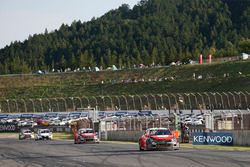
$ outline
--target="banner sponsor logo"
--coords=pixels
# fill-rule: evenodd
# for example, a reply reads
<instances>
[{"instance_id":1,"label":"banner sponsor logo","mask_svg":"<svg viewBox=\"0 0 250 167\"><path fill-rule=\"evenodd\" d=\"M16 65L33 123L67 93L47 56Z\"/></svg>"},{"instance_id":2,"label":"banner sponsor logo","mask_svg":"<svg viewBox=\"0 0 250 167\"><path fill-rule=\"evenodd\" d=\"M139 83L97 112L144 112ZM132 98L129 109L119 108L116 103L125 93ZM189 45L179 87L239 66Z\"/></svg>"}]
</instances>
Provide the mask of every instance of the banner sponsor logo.
<instances>
[{"instance_id":1,"label":"banner sponsor logo","mask_svg":"<svg viewBox=\"0 0 250 167\"><path fill-rule=\"evenodd\" d=\"M17 125L9 124L1 124L0 127L0 132L15 132L19 129L17 129Z\"/></svg>"},{"instance_id":2,"label":"banner sponsor logo","mask_svg":"<svg viewBox=\"0 0 250 167\"><path fill-rule=\"evenodd\" d=\"M196 132L198 133L193 133L193 144L196 145L233 145L233 138L232 133L223 133L203 132Z\"/></svg>"}]
</instances>

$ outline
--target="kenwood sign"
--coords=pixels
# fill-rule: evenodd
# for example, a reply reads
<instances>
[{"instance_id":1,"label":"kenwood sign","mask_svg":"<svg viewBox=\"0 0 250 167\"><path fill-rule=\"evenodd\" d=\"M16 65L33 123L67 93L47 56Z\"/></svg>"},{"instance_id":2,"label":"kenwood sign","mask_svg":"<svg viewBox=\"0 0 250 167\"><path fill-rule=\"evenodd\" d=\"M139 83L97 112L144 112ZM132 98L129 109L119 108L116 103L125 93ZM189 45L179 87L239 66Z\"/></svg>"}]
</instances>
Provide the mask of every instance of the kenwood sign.
<instances>
[{"instance_id":1,"label":"kenwood sign","mask_svg":"<svg viewBox=\"0 0 250 167\"><path fill-rule=\"evenodd\" d=\"M15 124L0 124L0 132L17 132L18 130L17 125Z\"/></svg>"},{"instance_id":2,"label":"kenwood sign","mask_svg":"<svg viewBox=\"0 0 250 167\"><path fill-rule=\"evenodd\" d=\"M210 132L195 132L197 133L193 133L193 144L196 145L233 145L233 137L232 133L220 133L214 132L216 133Z\"/></svg>"}]
</instances>

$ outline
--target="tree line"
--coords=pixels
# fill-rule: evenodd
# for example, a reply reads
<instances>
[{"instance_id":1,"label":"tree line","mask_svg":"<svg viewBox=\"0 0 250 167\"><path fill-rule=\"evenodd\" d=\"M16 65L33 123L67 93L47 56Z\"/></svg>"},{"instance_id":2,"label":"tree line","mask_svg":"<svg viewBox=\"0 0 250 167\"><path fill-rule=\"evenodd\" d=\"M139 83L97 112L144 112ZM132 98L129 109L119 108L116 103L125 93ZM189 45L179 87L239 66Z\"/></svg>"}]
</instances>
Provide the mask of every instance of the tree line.
<instances>
[{"instance_id":1,"label":"tree line","mask_svg":"<svg viewBox=\"0 0 250 167\"><path fill-rule=\"evenodd\" d=\"M131 68L134 64L157 65L166 65L174 61L185 61L198 59L199 54L207 55L211 54L215 57L235 56L243 52L250 53L250 1L242 0L141 0L138 4L131 8L126 4L121 5L118 9L111 10L99 18L94 18L89 22L73 21L71 25L62 24L59 29L48 33L47 28L44 33L31 36L26 40L22 42L15 41L8 46L0 50L0 74L19 73L28 73L39 69L46 70L71 68L72 69L80 68L84 67L91 68L96 66L105 68L114 65L120 68Z\"/></svg>"}]
</instances>

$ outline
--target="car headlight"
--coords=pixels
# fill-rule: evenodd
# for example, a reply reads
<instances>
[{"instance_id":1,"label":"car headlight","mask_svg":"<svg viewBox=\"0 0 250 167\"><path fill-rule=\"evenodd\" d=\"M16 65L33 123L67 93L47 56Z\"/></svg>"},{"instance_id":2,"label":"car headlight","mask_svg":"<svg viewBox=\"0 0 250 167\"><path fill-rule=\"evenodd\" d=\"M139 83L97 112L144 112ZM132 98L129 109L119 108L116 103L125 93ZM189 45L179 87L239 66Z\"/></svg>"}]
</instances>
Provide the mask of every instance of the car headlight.
<instances>
[{"instance_id":1,"label":"car headlight","mask_svg":"<svg viewBox=\"0 0 250 167\"><path fill-rule=\"evenodd\" d=\"M171 139L171 142L177 142L176 138L172 138L174 139Z\"/></svg>"},{"instance_id":2,"label":"car headlight","mask_svg":"<svg viewBox=\"0 0 250 167\"><path fill-rule=\"evenodd\" d=\"M148 138L148 142L154 145L156 144L155 140L152 138Z\"/></svg>"}]
</instances>

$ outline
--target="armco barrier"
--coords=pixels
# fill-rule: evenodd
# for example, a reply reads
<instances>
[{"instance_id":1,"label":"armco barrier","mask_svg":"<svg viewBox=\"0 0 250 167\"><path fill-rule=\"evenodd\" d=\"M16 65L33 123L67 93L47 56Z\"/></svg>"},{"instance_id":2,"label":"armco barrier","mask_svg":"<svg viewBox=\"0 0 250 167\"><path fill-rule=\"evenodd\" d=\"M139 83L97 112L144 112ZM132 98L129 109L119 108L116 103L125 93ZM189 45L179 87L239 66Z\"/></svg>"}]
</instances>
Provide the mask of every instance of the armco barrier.
<instances>
[{"instance_id":1,"label":"armco barrier","mask_svg":"<svg viewBox=\"0 0 250 167\"><path fill-rule=\"evenodd\" d=\"M107 140L114 141L138 141L139 137L145 132L143 131L108 131L107 134ZM103 138L102 139L103 141Z\"/></svg>"},{"instance_id":2,"label":"armco barrier","mask_svg":"<svg viewBox=\"0 0 250 167\"><path fill-rule=\"evenodd\" d=\"M233 135L234 145L241 146L250 146L250 130L238 130L236 131L228 131L226 132L231 132Z\"/></svg>"}]
</instances>

